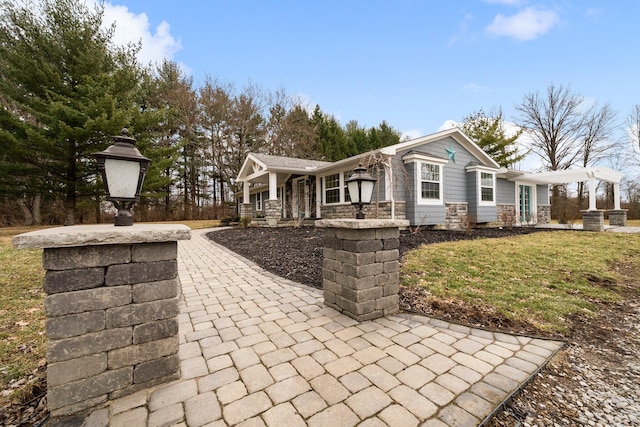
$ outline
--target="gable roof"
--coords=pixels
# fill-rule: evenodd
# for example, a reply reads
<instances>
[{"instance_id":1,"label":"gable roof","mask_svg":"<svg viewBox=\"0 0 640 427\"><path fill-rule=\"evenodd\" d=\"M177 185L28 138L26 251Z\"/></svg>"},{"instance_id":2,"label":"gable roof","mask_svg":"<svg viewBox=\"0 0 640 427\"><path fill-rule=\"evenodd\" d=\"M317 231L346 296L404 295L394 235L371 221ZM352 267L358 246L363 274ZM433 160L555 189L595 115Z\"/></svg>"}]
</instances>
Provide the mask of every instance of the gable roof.
<instances>
[{"instance_id":1,"label":"gable roof","mask_svg":"<svg viewBox=\"0 0 640 427\"><path fill-rule=\"evenodd\" d=\"M481 165L492 168L500 169L500 165L494 160L458 128L452 128L389 146L363 153L334 162L318 161L254 153L248 154L238 176L238 181L244 181L264 175L269 171L305 174L350 168L361 163L366 159L379 155L394 156L403 151L449 137L452 138L470 152L478 160Z\"/></svg>"},{"instance_id":2,"label":"gable roof","mask_svg":"<svg viewBox=\"0 0 640 427\"><path fill-rule=\"evenodd\" d=\"M249 153L242 166L238 176L238 180L242 181L252 175L261 175L269 171L278 172L297 173L306 174L314 172L324 166L331 165L331 162L311 160L288 157L254 153Z\"/></svg>"}]
</instances>

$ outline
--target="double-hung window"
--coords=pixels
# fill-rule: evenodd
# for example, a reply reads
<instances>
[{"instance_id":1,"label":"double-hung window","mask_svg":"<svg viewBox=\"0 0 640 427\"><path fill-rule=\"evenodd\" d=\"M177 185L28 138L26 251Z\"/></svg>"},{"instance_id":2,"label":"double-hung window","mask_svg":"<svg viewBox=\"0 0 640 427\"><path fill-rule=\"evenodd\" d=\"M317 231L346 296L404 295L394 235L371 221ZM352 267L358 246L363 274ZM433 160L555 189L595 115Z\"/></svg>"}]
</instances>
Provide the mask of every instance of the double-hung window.
<instances>
[{"instance_id":1,"label":"double-hung window","mask_svg":"<svg viewBox=\"0 0 640 427\"><path fill-rule=\"evenodd\" d=\"M325 204L340 203L340 174L327 175L329 176L324 177L325 191L324 189L325 197Z\"/></svg>"},{"instance_id":2,"label":"double-hung window","mask_svg":"<svg viewBox=\"0 0 640 427\"><path fill-rule=\"evenodd\" d=\"M421 191L421 199L425 200L434 201L440 200L441 196L441 166L436 164L426 163L420 162L420 173L421 177L420 181Z\"/></svg>"},{"instance_id":3,"label":"double-hung window","mask_svg":"<svg viewBox=\"0 0 640 427\"><path fill-rule=\"evenodd\" d=\"M256 211L260 211L263 210L263 193L261 192L257 193L256 194Z\"/></svg>"},{"instance_id":4,"label":"double-hung window","mask_svg":"<svg viewBox=\"0 0 640 427\"><path fill-rule=\"evenodd\" d=\"M475 191L477 195L476 202L479 206L496 206L496 182L495 169L479 165L475 165L466 167L466 171L472 174L475 174L474 180L476 188Z\"/></svg>"},{"instance_id":5,"label":"double-hung window","mask_svg":"<svg viewBox=\"0 0 640 427\"><path fill-rule=\"evenodd\" d=\"M443 205L444 179L444 166L447 162L447 160L420 153L412 153L403 157L404 163L413 163L415 172L415 195L417 204L428 205Z\"/></svg>"},{"instance_id":6,"label":"double-hung window","mask_svg":"<svg viewBox=\"0 0 640 427\"><path fill-rule=\"evenodd\" d=\"M350 203L351 201L350 196L347 185L347 180L349 179L351 172L347 171L346 171L344 172L343 173L343 185L344 199L345 203Z\"/></svg>"},{"instance_id":7,"label":"double-hung window","mask_svg":"<svg viewBox=\"0 0 640 427\"><path fill-rule=\"evenodd\" d=\"M493 204L495 200L495 191L494 174L487 172L480 172L480 202L482 203Z\"/></svg>"}]
</instances>

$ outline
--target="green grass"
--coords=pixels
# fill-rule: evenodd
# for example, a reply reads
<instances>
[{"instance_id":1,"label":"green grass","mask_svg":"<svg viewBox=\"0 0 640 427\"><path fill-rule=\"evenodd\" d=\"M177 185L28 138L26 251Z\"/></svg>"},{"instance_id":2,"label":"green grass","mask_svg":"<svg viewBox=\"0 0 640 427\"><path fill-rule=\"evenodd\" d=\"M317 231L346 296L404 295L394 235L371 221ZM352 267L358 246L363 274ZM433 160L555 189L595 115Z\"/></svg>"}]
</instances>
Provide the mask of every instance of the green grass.
<instances>
[{"instance_id":1,"label":"green grass","mask_svg":"<svg viewBox=\"0 0 640 427\"><path fill-rule=\"evenodd\" d=\"M609 233L564 232L543 232L503 239L490 239L430 245L414 251L406 256L401 275L403 284L423 286L436 298L460 300L468 304L495 308L498 313L510 318L528 321L542 331L565 332L567 317L578 313L592 315L596 309L596 302L614 301L620 298L618 285L629 278L613 267L620 264L631 265L636 272L640 265L640 235Z\"/></svg>"},{"instance_id":2,"label":"green grass","mask_svg":"<svg viewBox=\"0 0 640 427\"><path fill-rule=\"evenodd\" d=\"M10 229L0 229L0 386L3 390L11 380L20 378L34 371L45 356L44 315L43 305L44 297L42 286L44 271L41 266L42 250L14 250L11 241L11 236L33 229Z\"/></svg>"}]
</instances>

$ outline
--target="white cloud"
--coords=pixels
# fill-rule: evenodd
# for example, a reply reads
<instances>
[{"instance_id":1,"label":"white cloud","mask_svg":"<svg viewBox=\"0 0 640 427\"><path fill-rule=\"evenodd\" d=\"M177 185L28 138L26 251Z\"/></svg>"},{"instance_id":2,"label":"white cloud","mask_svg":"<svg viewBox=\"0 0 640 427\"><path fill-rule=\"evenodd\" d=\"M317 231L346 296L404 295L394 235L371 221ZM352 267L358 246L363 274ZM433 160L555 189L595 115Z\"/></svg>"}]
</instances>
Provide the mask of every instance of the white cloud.
<instances>
[{"instance_id":1,"label":"white cloud","mask_svg":"<svg viewBox=\"0 0 640 427\"><path fill-rule=\"evenodd\" d=\"M474 83L467 83L461 88L465 91L469 91L475 93L490 92L494 92L494 89L491 88L486 86L482 86Z\"/></svg>"},{"instance_id":2,"label":"white cloud","mask_svg":"<svg viewBox=\"0 0 640 427\"><path fill-rule=\"evenodd\" d=\"M505 16L501 14L496 15L493 21L485 30L487 34L494 36L502 36L511 37L520 40L532 40L548 32L553 26L559 22L559 18L557 14L551 10L534 7L529 7L512 16Z\"/></svg>"},{"instance_id":3,"label":"white cloud","mask_svg":"<svg viewBox=\"0 0 640 427\"><path fill-rule=\"evenodd\" d=\"M111 25L114 21L116 26L113 42L117 45L125 45L129 43L136 43L141 42L141 49L138 54L138 59L142 64L155 63L161 63L163 59L173 60L173 55L182 48L180 40L175 38L170 31L170 26L168 22L163 21L154 29L151 28L151 24L146 13L136 13L129 11L128 7L105 2L104 7L104 18L103 22L105 26ZM186 72L184 64L180 67Z\"/></svg>"},{"instance_id":4,"label":"white cloud","mask_svg":"<svg viewBox=\"0 0 640 427\"><path fill-rule=\"evenodd\" d=\"M438 132L441 131L450 129L455 127L459 125L458 124L456 121L452 120L446 120L437 130Z\"/></svg>"}]
</instances>

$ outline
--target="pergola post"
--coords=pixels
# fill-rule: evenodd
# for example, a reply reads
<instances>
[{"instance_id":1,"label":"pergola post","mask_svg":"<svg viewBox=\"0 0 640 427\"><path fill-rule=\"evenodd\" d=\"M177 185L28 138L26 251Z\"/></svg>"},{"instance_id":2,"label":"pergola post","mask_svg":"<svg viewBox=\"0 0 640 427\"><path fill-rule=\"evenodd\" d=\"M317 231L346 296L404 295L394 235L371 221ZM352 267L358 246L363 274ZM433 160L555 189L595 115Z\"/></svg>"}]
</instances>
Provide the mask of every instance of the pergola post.
<instances>
[{"instance_id":1,"label":"pergola post","mask_svg":"<svg viewBox=\"0 0 640 427\"><path fill-rule=\"evenodd\" d=\"M596 177L592 176L589 179L589 210L592 211L596 210L596 183L595 178Z\"/></svg>"}]
</instances>

